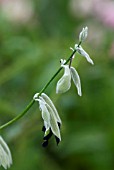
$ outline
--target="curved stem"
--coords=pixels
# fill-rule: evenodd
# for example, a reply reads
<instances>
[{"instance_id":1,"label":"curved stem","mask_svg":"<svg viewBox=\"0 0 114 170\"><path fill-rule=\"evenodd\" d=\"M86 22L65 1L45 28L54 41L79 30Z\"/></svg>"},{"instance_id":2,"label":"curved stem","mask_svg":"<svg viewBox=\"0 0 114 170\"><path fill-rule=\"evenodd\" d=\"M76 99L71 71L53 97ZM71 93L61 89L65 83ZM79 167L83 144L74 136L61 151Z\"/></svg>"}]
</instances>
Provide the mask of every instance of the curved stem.
<instances>
[{"instance_id":1,"label":"curved stem","mask_svg":"<svg viewBox=\"0 0 114 170\"><path fill-rule=\"evenodd\" d=\"M25 109L18 115L14 118L8 122L4 124L1 126L0 125L0 130L2 130L2 129L7 127L8 126L12 124L18 120L26 114L27 112L32 106L32 105L36 102L32 99ZM57 71L47 83L42 89L39 93L39 97L40 95L40 94L44 92L45 90L53 80L58 74L62 69L62 67L60 67ZM76 52L76 51L75 49L65 63L66 64L67 64Z\"/></svg>"},{"instance_id":2,"label":"curved stem","mask_svg":"<svg viewBox=\"0 0 114 170\"><path fill-rule=\"evenodd\" d=\"M18 115L14 118L8 122L1 126L0 125L0 130L10 125L18 120L25 115L30 108L31 108L35 101L33 100L31 100L31 101L27 106L24 111L23 111Z\"/></svg>"}]
</instances>

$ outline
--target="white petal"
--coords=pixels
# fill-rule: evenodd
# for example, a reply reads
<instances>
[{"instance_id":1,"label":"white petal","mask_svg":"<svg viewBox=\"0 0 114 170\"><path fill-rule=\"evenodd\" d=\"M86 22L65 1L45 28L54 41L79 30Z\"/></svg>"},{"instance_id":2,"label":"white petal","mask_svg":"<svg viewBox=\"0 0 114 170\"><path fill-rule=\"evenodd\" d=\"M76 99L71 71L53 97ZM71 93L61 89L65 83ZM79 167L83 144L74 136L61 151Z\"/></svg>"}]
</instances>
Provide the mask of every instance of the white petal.
<instances>
[{"instance_id":1,"label":"white petal","mask_svg":"<svg viewBox=\"0 0 114 170\"><path fill-rule=\"evenodd\" d=\"M77 44L75 44L75 48L79 54L80 54L86 58L88 62L92 64L93 65L94 64L92 60L88 54L86 52L80 45L79 48Z\"/></svg>"},{"instance_id":2,"label":"white petal","mask_svg":"<svg viewBox=\"0 0 114 170\"><path fill-rule=\"evenodd\" d=\"M7 168L7 164L6 157L6 153L4 151L2 146L0 144L0 163L6 170Z\"/></svg>"},{"instance_id":3,"label":"white petal","mask_svg":"<svg viewBox=\"0 0 114 170\"><path fill-rule=\"evenodd\" d=\"M61 139L60 130L58 126L56 117L54 112L52 108L46 103L46 106L50 114L50 126L53 134L60 139L61 142Z\"/></svg>"},{"instance_id":4,"label":"white petal","mask_svg":"<svg viewBox=\"0 0 114 170\"><path fill-rule=\"evenodd\" d=\"M74 51L75 50L71 47L70 46L70 50Z\"/></svg>"},{"instance_id":5,"label":"white petal","mask_svg":"<svg viewBox=\"0 0 114 170\"><path fill-rule=\"evenodd\" d=\"M69 65L62 65L62 66L64 69L64 73L60 80L57 82L56 91L56 93L63 93L69 90L71 86L71 76L70 72Z\"/></svg>"},{"instance_id":6,"label":"white petal","mask_svg":"<svg viewBox=\"0 0 114 170\"><path fill-rule=\"evenodd\" d=\"M0 165L1 165L6 169L10 167L12 163L12 158L10 150L8 146L1 136L0 137Z\"/></svg>"},{"instance_id":7,"label":"white petal","mask_svg":"<svg viewBox=\"0 0 114 170\"><path fill-rule=\"evenodd\" d=\"M79 77L78 73L74 67L72 67L70 68L71 72L71 75L74 83L77 89L79 97L80 96L82 96L81 87L80 77Z\"/></svg>"},{"instance_id":8,"label":"white petal","mask_svg":"<svg viewBox=\"0 0 114 170\"><path fill-rule=\"evenodd\" d=\"M9 159L7 154L2 146L0 144L0 156L1 164L6 170L9 166L10 168L9 163Z\"/></svg>"},{"instance_id":9,"label":"white petal","mask_svg":"<svg viewBox=\"0 0 114 170\"><path fill-rule=\"evenodd\" d=\"M46 104L43 100L42 97L39 97L38 102L39 100L39 107L42 113L42 117L44 121L45 123L46 121L45 125L47 122L47 127L44 127L47 129L50 125L50 114L46 106Z\"/></svg>"},{"instance_id":10,"label":"white petal","mask_svg":"<svg viewBox=\"0 0 114 170\"><path fill-rule=\"evenodd\" d=\"M50 126L49 125L46 121L44 121L44 125L47 131L48 129L49 131Z\"/></svg>"},{"instance_id":11,"label":"white petal","mask_svg":"<svg viewBox=\"0 0 114 170\"><path fill-rule=\"evenodd\" d=\"M83 28L79 35L79 41L82 42L87 38L88 34L88 27L84 27L86 28Z\"/></svg>"},{"instance_id":12,"label":"white petal","mask_svg":"<svg viewBox=\"0 0 114 170\"><path fill-rule=\"evenodd\" d=\"M52 109L56 117L57 121L57 122L62 123L58 113L51 99L44 93L42 93L41 96L45 101Z\"/></svg>"},{"instance_id":13,"label":"white petal","mask_svg":"<svg viewBox=\"0 0 114 170\"><path fill-rule=\"evenodd\" d=\"M49 134L50 130L50 126L51 125L47 124L48 123L44 121L44 125L46 129L44 136L47 136Z\"/></svg>"}]
</instances>

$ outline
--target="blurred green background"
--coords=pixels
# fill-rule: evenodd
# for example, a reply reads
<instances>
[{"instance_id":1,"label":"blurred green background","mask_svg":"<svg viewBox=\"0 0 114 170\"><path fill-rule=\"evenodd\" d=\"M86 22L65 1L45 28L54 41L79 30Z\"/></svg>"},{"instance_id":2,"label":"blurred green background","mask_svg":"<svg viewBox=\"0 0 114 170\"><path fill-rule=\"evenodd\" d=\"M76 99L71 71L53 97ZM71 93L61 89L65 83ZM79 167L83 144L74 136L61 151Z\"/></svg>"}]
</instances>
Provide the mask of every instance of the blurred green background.
<instances>
[{"instance_id":1,"label":"blurred green background","mask_svg":"<svg viewBox=\"0 0 114 170\"><path fill-rule=\"evenodd\" d=\"M1 125L12 119L22 111L30 101L35 93L40 91L47 82L60 66L59 59L67 59L71 53L69 47L74 47L74 43L78 43L78 36L83 27L89 26L89 35L82 47L89 53L95 64L93 67L84 58L79 55L73 60L73 66L76 67L81 79L83 97L78 96L73 82L72 87L67 93L60 95L56 95L55 90L56 84L58 80L62 75L63 71L59 74L45 92L50 96L58 110L63 123L61 131L62 136L62 140L57 148L54 138L50 140L49 145L46 149L41 146L43 137L43 133L41 130L43 123L37 102L23 118L14 124L1 131L1 134L8 144L12 152L13 160L13 166L9 169L14 170L70 170L114 170L114 103L114 19L114 2L110 0L91 0L90 2L86 0L36 0L0 0L0 125Z\"/></svg>"}]
</instances>

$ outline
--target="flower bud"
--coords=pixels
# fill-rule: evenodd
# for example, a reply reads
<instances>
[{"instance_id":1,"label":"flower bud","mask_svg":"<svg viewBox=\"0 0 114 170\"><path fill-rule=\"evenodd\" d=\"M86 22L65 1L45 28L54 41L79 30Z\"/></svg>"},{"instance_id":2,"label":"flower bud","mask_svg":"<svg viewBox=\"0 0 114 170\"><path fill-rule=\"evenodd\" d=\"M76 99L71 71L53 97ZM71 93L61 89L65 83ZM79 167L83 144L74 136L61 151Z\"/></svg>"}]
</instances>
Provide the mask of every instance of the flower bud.
<instances>
[{"instance_id":1,"label":"flower bud","mask_svg":"<svg viewBox=\"0 0 114 170\"><path fill-rule=\"evenodd\" d=\"M88 27L84 27L86 28L83 28L79 35L79 42L82 42L87 38L88 34Z\"/></svg>"}]
</instances>

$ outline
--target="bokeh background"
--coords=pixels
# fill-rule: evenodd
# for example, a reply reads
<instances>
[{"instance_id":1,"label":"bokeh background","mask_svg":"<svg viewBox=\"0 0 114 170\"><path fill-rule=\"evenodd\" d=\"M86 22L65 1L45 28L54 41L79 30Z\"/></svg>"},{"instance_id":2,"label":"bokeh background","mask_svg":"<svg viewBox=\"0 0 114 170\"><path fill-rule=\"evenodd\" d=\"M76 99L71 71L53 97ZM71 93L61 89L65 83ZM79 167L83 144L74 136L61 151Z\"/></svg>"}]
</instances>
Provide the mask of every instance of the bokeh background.
<instances>
[{"instance_id":1,"label":"bokeh background","mask_svg":"<svg viewBox=\"0 0 114 170\"><path fill-rule=\"evenodd\" d=\"M81 79L83 96L79 97L73 83L71 88L67 93L60 95L56 95L55 90L56 84L58 80L62 75L63 71L59 74L45 92L50 96L57 108L63 123L61 131L62 137L62 141L57 148L54 138L51 139L48 147L44 149L41 145L42 144L43 132L41 131L43 123L37 102L21 120L1 131L1 134L7 142L12 152L13 160L13 166L9 169L14 170L88 170L114 170L114 84L114 0L54 0L0 0L0 125L1 125L12 119L22 111L30 101L35 93L40 91L45 84L57 70L60 65L59 61L61 58L66 59L70 56L71 52L69 47L74 47L74 43L78 43L78 36L83 27L88 26L89 30L89 35L82 47L89 53L95 64L94 66L88 63L84 58L79 55L73 60L73 66L76 67Z\"/></svg>"}]
</instances>

